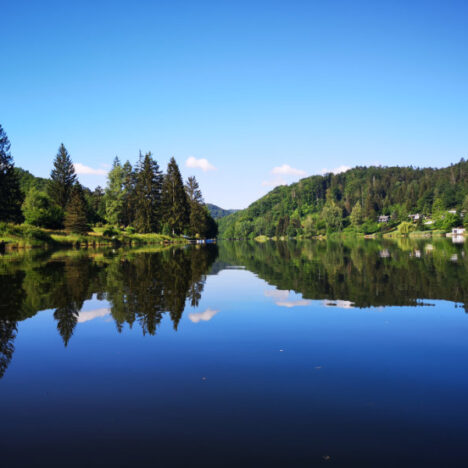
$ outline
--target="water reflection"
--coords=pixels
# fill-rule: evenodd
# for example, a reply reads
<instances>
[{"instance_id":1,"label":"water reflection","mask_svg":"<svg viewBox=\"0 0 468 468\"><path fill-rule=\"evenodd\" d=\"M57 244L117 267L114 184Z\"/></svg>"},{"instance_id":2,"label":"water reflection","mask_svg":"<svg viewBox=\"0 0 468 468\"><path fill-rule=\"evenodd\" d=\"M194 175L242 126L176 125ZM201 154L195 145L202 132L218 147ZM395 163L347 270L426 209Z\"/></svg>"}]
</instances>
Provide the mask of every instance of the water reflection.
<instances>
[{"instance_id":1,"label":"water reflection","mask_svg":"<svg viewBox=\"0 0 468 468\"><path fill-rule=\"evenodd\" d=\"M52 309L56 326L65 346L69 345L78 324L105 317L114 322L118 333L125 328L138 326L144 335L155 335L164 316L168 315L176 331L187 303L195 309L200 304L207 273L216 274L223 269L246 268L275 287L262 292L274 305L285 308L306 307L314 300L320 300L323 306L349 309L374 306L401 305L421 306L424 299L442 299L461 304L468 311L468 257L465 253L466 244L455 244L445 238L428 242L357 240L338 242L232 242L202 247L170 248L161 250L97 251L77 251L48 253L36 252L0 257L0 377L4 374L12 358L19 322L35 315L38 311ZM192 323L211 321L219 311L214 308L191 312L188 317ZM85 311L82 304L93 297L108 302L101 307Z\"/></svg>"},{"instance_id":2,"label":"water reflection","mask_svg":"<svg viewBox=\"0 0 468 468\"><path fill-rule=\"evenodd\" d=\"M356 307L419 305L419 299L441 299L462 303L468 312L468 260L466 244L454 244L448 239L433 239L431 243L401 239L397 241L360 240L301 242L262 243L252 242L239 242L223 243L220 249L219 262L225 265L241 264L279 290L265 293L272 296L277 305L292 307L296 305L306 305L306 300L324 300ZM302 301L292 300L288 295L289 290L302 294Z\"/></svg>"},{"instance_id":3,"label":"water reflection","mask_svg":"<svg viewBox=\"0 0 468 468\"><path fill-rule=\"evenodd\" d=\"M89 254L85 251L58 252L44 259L43 253L12 257L4 256L0 262L0 378L4 373L12 358L18 322L34 315L41 310L52 309L57 328L65 346L69 344L77 324L109 315L114 321L119 333L127 323L130 327L137 323L145 334L154 335L163 317L167 312L176 330L185 307L186 299L194 308L198 305L203 289L206 274L217 256L217 246L209 246L205 248L168 249L164 251L96 252ZM108 301L110 307L82 312L84 302L94 296L98 299Z\"/></svg>"}]
</instances>

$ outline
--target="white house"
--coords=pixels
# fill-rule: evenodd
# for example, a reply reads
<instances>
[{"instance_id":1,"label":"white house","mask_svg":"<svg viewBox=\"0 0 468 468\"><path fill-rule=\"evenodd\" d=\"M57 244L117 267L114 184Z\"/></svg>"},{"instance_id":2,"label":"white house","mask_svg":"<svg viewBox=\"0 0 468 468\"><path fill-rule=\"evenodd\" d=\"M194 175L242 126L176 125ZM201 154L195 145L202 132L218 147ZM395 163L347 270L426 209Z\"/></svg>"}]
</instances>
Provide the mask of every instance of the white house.
<instances>
[{"instance_id":1,"label":"white house","mask_svg":"<svg viewBox=\"0 0 468 468\"><path fill-rule=\"evenodd\" d=\"M421 220L421 215L418 213L415 214L411 214L407 216L414 222L419 220L420 218Z\"/></svg>"},{"instance_id":2,"label":"white house","mask_svg":"<svg viewBox=\"0 0 468 468\"><path fill-rule=\"evenodd\" d=\"M381 223L387 223L389 221L390 217L391 216L385 215L381 215L380 217L379 215L378 222Z\"/></svg>"},{"instance_id":3,"label":"white house","mask_svg":"<svg viewBox=\"0 0 468 468\"><path fill-rule=\"evenodd\" d=\"M465 231L465 228L460 227L458 228L453 228L452 231L452 236L460 236L464 235Z\"/></svg>"}]
</instances>

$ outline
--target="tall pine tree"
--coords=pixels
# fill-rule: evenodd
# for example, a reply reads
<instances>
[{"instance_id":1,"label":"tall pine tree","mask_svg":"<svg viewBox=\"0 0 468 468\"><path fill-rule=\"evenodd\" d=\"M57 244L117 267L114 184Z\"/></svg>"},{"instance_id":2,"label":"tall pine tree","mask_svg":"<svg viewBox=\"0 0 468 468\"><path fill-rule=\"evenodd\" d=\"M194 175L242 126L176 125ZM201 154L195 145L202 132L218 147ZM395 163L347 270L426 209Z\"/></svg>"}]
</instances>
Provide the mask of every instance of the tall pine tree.
<instances>
[{"instance_id":1,"label":"tall pine tree","mask_svg":"<svg viewBox=\"0 0 468 468\"><path fill-rule=\"evenodd\" d=\"M162 174L157 163L152 157L151 152L149 152L139 161L136 174L134 203L135 209L135 216L134 225L138 232L144 233L155 232L158 230L161 213L161 200Z\"/></svg>"},{"instance_id":2,"label":"tall pine tree","mask_svg":"<svg viewBox=\"0 0 468 468\"><path fill-rule=\"evenodd\" d=\"M168 167L167 172L164 178L162 192L162 204L164 221L169 227L173 235L182 233L189 227L189 219L190 209L182 178L177 164L174 158L171 158Z\"/></svg>"},{"instance_id":3,"label":"tall pine tree","mask_svg":"<svg viewBox=\"0 0 468 468\"><path fill-rule=\"evenodd\" d=\"M59 148L58 152L54 161L54 167L51 173L51 179L49 185L49 194L52 200L60 207L65 210L70 199L71 193L74 185L77 181L75 170L71 159L65 147L62 142Z\"/></svg>"},{"instance_id":4,"label":"tall pine tree","mask_svg":"<svg viewBox=\"0 0 468 468\"><path fill-rule=\"evenodd\" d=\"M123 191L124 175L122 166L118 157L115 157L112 168L109 172L107 186L105 192L105 207L106 215L105 217L108 223L117 225L122 223L123 199Z\"/></svg>"},{"instance_id":5,"label":"tall pine tree","mask_svg":"<svg viewBox=\"0 0 468 468\"><path fill-rule=\"evenodd\" d=\"M87 220L87 207L82 187L78 182L72 188L70 199L65 212L65 227L67 231L83 234L88 233L89 227Z\"/></svg>"},{"instance_id":6,"label":"tall pine tree","mask_svg":"<svg viewBox=\"0 0 468 468\"><path fill-rule=\"evenodd\" d=\"M23 200L23 196L20 189L19 180L15 171L12 157L10 151L10 142L2 126L0 124L0 221L21 222L22 218L21 209L21 205Z\"/></svg>"},{"instance_id":7,"label":"tall pine tree","mask_svg":"<svg viewBox=\"0 0 468 468\"><path fill-rule=\"evenodd\" d=\"M185 187L189 204L190 211L189 220L189 229L191 235L195 235L204 236L207 229L207 214L199 185L195 177L189 177Z\"/></svg>"}]
</instances>

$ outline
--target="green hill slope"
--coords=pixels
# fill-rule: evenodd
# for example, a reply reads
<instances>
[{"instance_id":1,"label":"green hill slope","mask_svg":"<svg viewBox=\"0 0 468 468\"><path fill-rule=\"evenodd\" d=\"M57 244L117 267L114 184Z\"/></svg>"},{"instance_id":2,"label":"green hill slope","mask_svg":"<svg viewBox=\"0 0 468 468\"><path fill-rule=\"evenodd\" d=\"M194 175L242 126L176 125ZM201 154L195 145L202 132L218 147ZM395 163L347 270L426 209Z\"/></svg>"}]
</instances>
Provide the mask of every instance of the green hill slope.
<instances>
[{"instance_id":1,"label":"green hill slope","mask_svg":"<svg viewBox=\"0 0 468 468\"><path fill-rule=\"evenodd\" d=\"M231 209L224 209L216 205L208 203L206 203L206 207L207 207L211 215L214 219L219 219L229 215L238 211L239 210Z\"/></svg>"},{"instance_id":2,"label":"green hill slope","mask_svg":"<svg viewBox=\"0 0 468 468\"><path fill-rule=\"evenodd\" d=\"M405 221L409 221L408 214L419 213L427 218L424 222L422 215L417 229L441 228L446 230L463 222L459 217L463 210L468 210L468 163L462 159L459 163L440 169L427 168L423 169L408 167L356 167L344 173L308 177L288 186L279 186L246 208L219 220L220 238L250 238L262 235L269 237L280 236L312 236L344 230L351 230L364 233L372 233L381 230L387 230ZM378 215L390 215L389 222L378 223ZM423 224L430 218L434 220L433 224ZM447 213L448 210L456 210L457 214ZM411 224L411 229L417 228Z\"/></svg>"}]
</instances>

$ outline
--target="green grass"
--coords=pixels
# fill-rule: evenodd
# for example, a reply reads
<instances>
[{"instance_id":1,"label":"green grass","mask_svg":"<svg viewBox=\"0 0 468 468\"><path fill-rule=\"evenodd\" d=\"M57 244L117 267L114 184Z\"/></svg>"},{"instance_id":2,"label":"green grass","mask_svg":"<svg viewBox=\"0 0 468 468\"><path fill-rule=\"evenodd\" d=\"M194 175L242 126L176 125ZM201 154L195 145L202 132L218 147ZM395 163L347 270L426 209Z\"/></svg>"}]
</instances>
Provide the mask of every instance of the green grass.
<instances>
[{"instance_id":1,"label":"green grass","mask_svg":"<svg viewBox=\"0 0 468 468\"><path fill-rule=\"evenodd\" d=\"M96 247L122 245L129 245L136 246L143 245L180 244L187 243L187 240L181 237L173 237L157 233L141 234L133 233L116 229L111 230L107 227L95 228L86 234L77 234L64 231L58 231L48 230L24 224L20 225L16 225L9 223L0 223L0 243L4 243L7 249L14 248L57 247ZM113 235L103 235L105 231L109 232Z\"/></svg>"}]
</instances>

